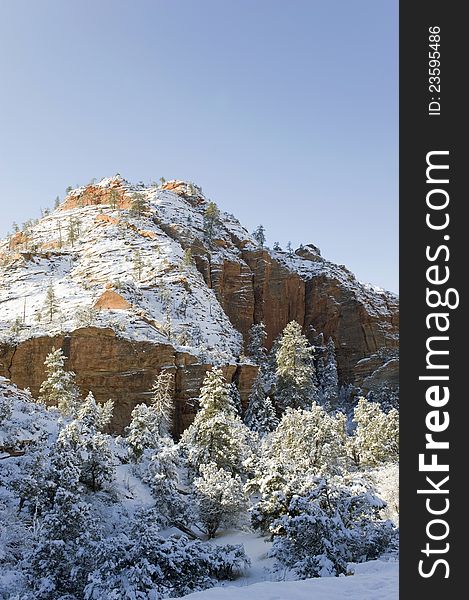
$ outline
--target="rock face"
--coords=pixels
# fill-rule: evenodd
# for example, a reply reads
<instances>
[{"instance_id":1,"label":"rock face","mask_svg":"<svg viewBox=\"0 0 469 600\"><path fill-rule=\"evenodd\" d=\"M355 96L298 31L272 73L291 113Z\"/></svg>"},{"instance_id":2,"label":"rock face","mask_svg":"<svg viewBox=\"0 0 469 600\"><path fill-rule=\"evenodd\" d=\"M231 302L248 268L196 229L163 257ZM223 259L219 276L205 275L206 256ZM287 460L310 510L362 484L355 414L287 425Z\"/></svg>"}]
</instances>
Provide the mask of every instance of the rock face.
<instances>
[{"instance_id":1,"label":"rock face","mask_svg":"<svg viewBox=\"0 0 469 600\"><path fill-rule=\"evenodd\" d=\"M115 291L109 289L103 292L103 293L94 304L94 309L117 309L126 310L131 308L131 304Z\"/></svg>"},{"instance_id":2,"label":"rock face","mask_svg":"<svg viewBox=\"0 0 469 600\"><path fill-rule=\"evenodd\" d=\"M174 429L177 435L192 421L196 406L195 399L198 395L205 373L213 366L198 363L190 354L176 352L171 345L134 342L118 337L113 330L90 327L78 329L66 336L32 338L15 347L5 343L0 346L0 373L16 383L19 388L29 387L33 396L37 398L41 383L45 378L44 361L50 350L61 348L67 358L66 369L76 372L76 381L84 397L91 389L98 401L103 402L111 398L115 401L116 408L112 425L115 431L121 431L129 422L131 412L136 404L149 398L149 392L158 373L164 368L174 373L175 383L174 389L175 409ZM222 367L228 381L234 380L238 383L244 406L258 370L254 366L233 364Z\"/></svg>"},{"instance_id":3,"label":"rock face","mask_svg":"<svg viewBox=\"0 0 469 600\"><path fill-rule=\"evenodd\" d=\"M198 186L177 180L146 188L132 185L117 176L70 192L59 208L39 221L35 226L0 243L0 354L0 374L36 395L44 378L43 361L53 347L62 347L84 395L91 389L99 401L115 400L115 430L124 428L134 405L147 399L155 376L162 367L175 371L175 432L180 433L192 419L204 374L213 364L222 365L228 380L236 382L245 406L258 369L243 358L251 324L265 322L268 348L291 319L297 321L312 341L319 333L334 340L341 383L352 383L371 390L397 380L398 302L396 295L361 284L345 267L328 262L314 244L303 245L295 253L263 249L232 215L221 213L209 240L204 223L207 201ZM145 200L145 210L138 216L128 209L136 192ZM52 288L53 304L45 293Z\"/></svg>"},{"instance_id":4,"label":"rock face","mask_svg":"<svg viewBox=\"0 0 469 600\"><path fill-rule=\"evenodd\" d=\"M347 286L329 274L307 275L303 276L276 260L266 250L242 250L242 263L225 262L208 266L200 261L198 265L207 282L214 290L224 310L234 325L243 335L245 342L252 323L265 322L268 349L290 320L296 320L303 328L303 332L308 336L314 331L324 333L325 338L332 337L336 347L339 376L344 383L352 383L356 378L355 370L357 362L383 348L398 348L399 313L397 300L384 296L378 298L380 306L376 306L376 298L370 303L365 302L357 294L353 286Z\"/></svg>"}]
</instances>

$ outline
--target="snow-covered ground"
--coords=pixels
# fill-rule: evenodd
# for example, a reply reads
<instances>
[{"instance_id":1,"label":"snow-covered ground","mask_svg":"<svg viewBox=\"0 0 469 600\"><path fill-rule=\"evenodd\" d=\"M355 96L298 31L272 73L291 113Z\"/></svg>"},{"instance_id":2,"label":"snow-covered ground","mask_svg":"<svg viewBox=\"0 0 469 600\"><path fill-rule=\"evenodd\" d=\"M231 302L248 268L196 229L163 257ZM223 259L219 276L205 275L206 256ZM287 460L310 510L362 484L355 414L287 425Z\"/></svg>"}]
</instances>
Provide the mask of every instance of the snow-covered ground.
<instances>
[{"instance_id":1,"label":"snow-covered ground","mask_svg":"<svg viewBox=\"0 0 469 600\"><path fill-rule=\"evenodd\" d=\"M354 571L354 575L335 578L319 578L297 581L272 582L268 581L238 585L238 581L228 586L222 588L218 587L184 596L185 599L198 600L244 600L248 599L265 600L398 600L398 561L389 561L377 560L351 566Z\"/></svg>"}]
</instances>

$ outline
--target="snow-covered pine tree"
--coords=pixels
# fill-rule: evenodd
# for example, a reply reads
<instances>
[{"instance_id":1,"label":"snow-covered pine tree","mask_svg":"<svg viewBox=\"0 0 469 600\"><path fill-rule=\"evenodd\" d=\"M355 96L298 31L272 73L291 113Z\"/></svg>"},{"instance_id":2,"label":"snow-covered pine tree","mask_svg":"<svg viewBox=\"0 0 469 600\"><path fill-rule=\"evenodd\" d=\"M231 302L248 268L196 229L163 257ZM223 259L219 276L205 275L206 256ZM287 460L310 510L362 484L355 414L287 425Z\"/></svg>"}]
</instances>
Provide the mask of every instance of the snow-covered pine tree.
<instances>
[{"instance_id":1,"label":"snow-covered pine tree","mask_svg":"<svg viewBox=\"0 0 469 600\"><path fill-rule=\"evenodd\" d=\"M75 383L75 373L64 370L65 358L62 350L53 348L51 352L47 356L44 363L47 376L46 380L41 384L39 392L39 401L48 406L56 406L63 415L72 417L76 416L77 411L80 398L80 393L78 388Z\"/></svg>"},{"instance_id":2,"label":"snow-covered pine tree","mask_svg":"<svg viewBox=\"0 0 469 600\"><path fill-rule=\"evenodd\" d=\"M229 393L231 401L236 410L237 413L240 417L242 414L242 403L240 394L237 386L236 383L232 382L229 385Z\"/></svg>"},{"instance_id":3,"label":"snow-covered pine tree","mask_svg":"<svg viewBox=\"0 0 469 600\"><path fill-rule=\"evenodd\" d=\"M156 448L158 444L159 436L159 425L155 411L152 407L143 403L136 405L131 414L131 420L129 426L127 427L125 440L128 446L131 458L136 461L140 459L145 449Z\"/></svg>"},{"instance_id":4,"label":"snow-covered pine tree","mask_svg":"<svg viewBox=\"0 0 469 600\"><path fill-rule=\"evenodd\" d=\"M320 374L320 378L321 392L323 404L326 410L331 411L338 409L339 397L339 386L337 366L335 351L335 347L333 339L329 337L326 347L326 355L323 368Z\"/></svg>"},{"instance_id":5,"label":"snow-covered pine tree","mask_svg":"<svg viewBox=\"0 0 469 600\"><path fill-rule=\"evenodd\" d=\"M314 351L307 339L301 332L301 326L295 321L290 321L283 331L276 354L277 367L276 371L277 381L275 398L278 404L284 409L288 407L299 408L307 408L314 399L317 389L314 382L315 372L313 361L313 355Z\"/></svg>"},{"instance_id":6,"label":"snow-covered pine tree","mask_svg":"<svg viewBox=\"0 0 469 600\"><path fill-rule=\"evenodd\" d=\"M260 248L263 248L265 244L266 238L265 233L265 229L261 223L255 230L253 233L253 236L257 243Z\"/></svg>"},{"instance_id":7,"label":"snow-covered pine tree","mask_svg":"<svg viewBox=\"0 0 469 600\"><path fill-rule=\"evenodd\" d=\"M220 224L220 212L217 206L214 202L209 202L204 212L204 219L203 226L206 239L210 242L213 238Z\"/></svg>"},{"instance_id":8,"label":"snow-covered pine tree","mask_svg":"<svg viewBox=\"0 0 469 600\"><path fill-rule=\"evenodd\" d=\"M76 418L64 426L59 434L56 446L59 452L69 453L73 464L79 471L79 480L89 487L93 492L102 488L104 484L111 481L114 475L114 457L110 447L110 436L102 433L99 429L106 427L110 421L112 416L113 402L109 401L102 405L97 404L91 391L78 410ZM60 465L56 472L60 476Z\"/></svg>"},{"instance_id":9,"label":"snow-covered pine tree","mask_svg":"<svg viewBox=\"0 0 469 600\"><path fill-rule=\"evenodd\" d=\"M113 401L109 400L103 404L97 403L92 392L90 391L85 399L81 404L77 413L78 419L89 429L94 429L102 432L109 424L112 418L114 405Z\"/></svg>"},{"instance_id":10,"label":"snow-covered pine tree","mask_svg":"<svg viewBox=\"0 0 469 600\"><path fill-rule=\"evenodd\" d=\"M162 370L156 378L152 390L152 398L151 405L154 410L159 434L161 437L169 436L173 421L174 405L172 395L172 391L174 384L174 375L168 370Z\"/></svg>"},{"instance_id":11,"label":"snow-covered pine tree","mask_svg":"<svg viewBox=\"0 0 469 600\"><path fill-rule=\"evenodd\" d=\"M239 476L233 476L223 469L218 468L215 463L208 463L200 466L200 477L196 478L194 482L195 496L198 518L209 538L213 538L221 525L230 526L235 525L241 513L246 507L246 501L243 490L243 485Z\"/></svg>"},{"instance_id":12,"label":"snow-covered pine tree","mask_svg":"<svg viewBox=\"0 0 469 600\"><path fill-rule=\"evenodd\" d=\"M373 466L388 462L397 462L399 454L399 412L395 409L391 409L387 414L383 411L378 403L368 401L361 396L354 411L354 420L357 425L353 435L349 440L349 452L356 465Z\"/></svg>"},{"instance_id":13,"label":"snow-covered pine tree","mask_svg":"<svg viewBox=\"0 0 469 600\"><path fill-rule=\"evenodd\" d=\"M132 459L138 461L146 449L157 450L163 442L167 444L170 440L170 433L172 422L174 406L172 398L172 389L174 382L174 376L169 370L163 370L157 377L151 390L152 396L151 405L139 404L132 410L131 421L127 429L126 439Z\"/></svg>"},{"instance_id":14,"label":"snow-covered pine tree","mask_svg":"<svg viewBox=\"0 0 469 600\"><path fill-rule=\"evenodd\" d=\"M149 201L142 192L136 192L132 195L131 200L130 211L129 211L132 216L141 217L149 208Z\"/></svg>"},{"instance_id":15,"label":"snow-covered pine tree","mask_svg":"<svg viewBox=\"0 0 469 600\"><path fill-rule=\"evenodd\" d=\"M288 408L275 431L265 437L261 445L261 451L254 477L249 483L250 490L260 492L262 499L253 507L251 517L253 526L266 531L273 520L283 514L291 497L307 487L311 479L320 475L329 476L340 474L346 466L346 445L345 416L340 413L331 416L320 406L313 404L310 410L294 409Z\"/></svg>"},{"instance_id":16,"label":"snow-covered pine tree","mask_svg":"<svg viewBox=\"0 0 469 600\"><path fill-rule=\"evenodd\" d=\"M267 352L265 346L265 341L267 337L266 329L264 323L260 322L251 326L249 332L249 337L247 350L249 355L255 362L255 363L260 366L265 364L267 357Z\"/></svg>"},{"instance_id":17,"label":"snow-covered pine tree","mask_svg":"<svg viewBox=\"0 0 469 600\"><path fill-rule=\"evenodd\" d=\"M83 455L83 461L81 468L80 480L93 491L97 491L103 488L105 484L110 483L113 479L115 473L114 456L110 446L110 437L107 435L95 430L88 429L83 431L79 443L79 447Z\"/></svg>"},{"instance_id":18,"label":"snow-covered pine tree","mask_svg":"<svg viewBox=\"0 0 469 600\"><path fill-rule=\"evenodd\" d=\"M240 474L243 470L243 462L249 452L249 446L251 438L249 430L242 422L230 398L229 387L220 369L213 369L206 374L200 393L200 408L189 428L184 431L180 443L187 453L190 467L198 474L201 465L211 462L233 474Z\"/></svg>"},{"instance_id":19,"label":"snow-covered pine tree","mask_svg":"<svg viewBox=\"0 0 469 600\"><path fill-rule=\"evenodd\" d=\"M276 429L279 423L276 412L271 400L265 393L262 375L259 373L255 379L249 399L248 407L244 416L244 422L251 430L255 432L261 437Z\"/></svg>"},{"instance_id":20,"label":"snow-covered pine tree","mask_svg":"<svg viewBox=\"0 0 469 600\"><path fill-rule=\"evenodd\" d=\"M44 304L44 312L48 317L49 323L52 323L54 317L57 313L59 309L59 305L52 282L50 282L47 288L46 293Z\"/></svg>"},{"instance_id":21,"label":"snow-covered pine tree","mask_svg":"<svg viewBox=\"0 0 469 600\"><path fill-rule=\"evenodd\" d=\"M294 409L287 409L277 428L270 437L266 453L278 463L289 465L291 472L303 473L310 471L316 474L328 474L340 472L343 467L346 453L346 442L345 419L344 414L330 415L320 406L313 404L310 410Z\"/></svg>"}]
</instances>

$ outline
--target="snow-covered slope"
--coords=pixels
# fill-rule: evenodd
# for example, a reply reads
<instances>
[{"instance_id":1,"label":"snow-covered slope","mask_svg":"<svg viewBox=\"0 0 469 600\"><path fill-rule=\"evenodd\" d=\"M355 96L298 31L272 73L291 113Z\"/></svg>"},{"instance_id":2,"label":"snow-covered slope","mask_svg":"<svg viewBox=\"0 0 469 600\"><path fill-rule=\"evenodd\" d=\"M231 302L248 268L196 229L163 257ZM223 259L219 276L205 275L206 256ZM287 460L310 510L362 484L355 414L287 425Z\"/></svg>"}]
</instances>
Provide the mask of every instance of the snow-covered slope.
<instances>
[{"instance_id":1,"label":"snow-covered slope","mask_svg":"<svg viewBox=\"0 0 469 600\"><path fill-rule=\"evenodd\" d=\"M203 220L203 207L193 207L174 193L154 187L143 190L116 179L105 179L98 186L107 191L117 184L129 198L135 192L141 192L149 202L150 210L139 216L132 216L130 209L111 208L109 204L77 206L67 209L67 202L83 193L85 188L75 190L61 207L42 219L29 230L27 242L15 243L15 239L4 241L0 246L3 262L0 274L1 337L10 337L16 319L22 322L15 332L19 340L34 336L74 330L88 320L89 324L116 329L120 335L133 339L167 343L169 339L174 346L196 354L203 351L227 361L240 352L241 336L233 327L213 292L206 284L194 265L184 261L184 250L179 242L163 231L160 222L187 229L187 235L194 238L201 235ZM108 289L115 291L131 305L130 309L108 308L94 312L90 310ZM57 301L57 310L51 317L46 295L51 286ZM70 228L75 228L74 241L70 235Z\"/></svg>"},{"instance_id":2,"label":"snow-covered slope","mask_svg":"<svg viewBox=\"0 0 469 600\"><path fill-rule=\"evenodd\" d=\"M228 586L222 588L218 587L191 594L184 597L188 600L244 600L249 597L258 600L361 600L369 599L378 600L398 600L398 563L394 561L387 562L378 560L360 564L354 567L355 574L353 576L334 578L321 578L298 581L274 582L262 582L243 587Z\"/></svg>"}]
</instances>

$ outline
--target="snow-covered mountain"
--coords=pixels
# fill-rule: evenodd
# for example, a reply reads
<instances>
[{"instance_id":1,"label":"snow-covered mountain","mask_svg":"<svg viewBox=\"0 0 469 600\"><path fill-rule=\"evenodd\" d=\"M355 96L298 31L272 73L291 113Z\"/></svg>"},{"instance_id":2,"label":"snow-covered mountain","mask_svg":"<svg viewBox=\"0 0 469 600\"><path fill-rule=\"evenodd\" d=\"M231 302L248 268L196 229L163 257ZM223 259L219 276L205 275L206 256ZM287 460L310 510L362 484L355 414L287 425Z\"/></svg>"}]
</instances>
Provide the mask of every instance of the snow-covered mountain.
<instances>
[{"instance_id":1,"label":"snow-covered mountain","mask_svg":"<svg viewBox=\"0 0 469 600\"><path fill-rule=\"evenodd\" d=\"M155 373L163 366L176 369L176 399L187 400L195 396L206 369L212 364L223 365L228 378L235 380L245 400L256 371L243 354L249 328L255 322L265 322L269 346L290 320L297 320L311 339L321 333L334 339L342 383L361 383L378 369L385 372L378 382L386 381L389 356L398 346L398 301L395 295L360 283L348 269L326 261L315 246L308 245L293 252L265 249L232 215L217 211L211 221L206 217L210 203L195 184L173 181L148 187L133 185L118 176L70 191L54 211L0 243L0 374L36 393L43 378L42 361L54 345L63 347L81 388L92 389L100 401L112 396L122 408L119 425L125 423L132 405L144 396ZM179 415L182 427L186 419L183 405Z\"/></svg>"}]
</instances>

